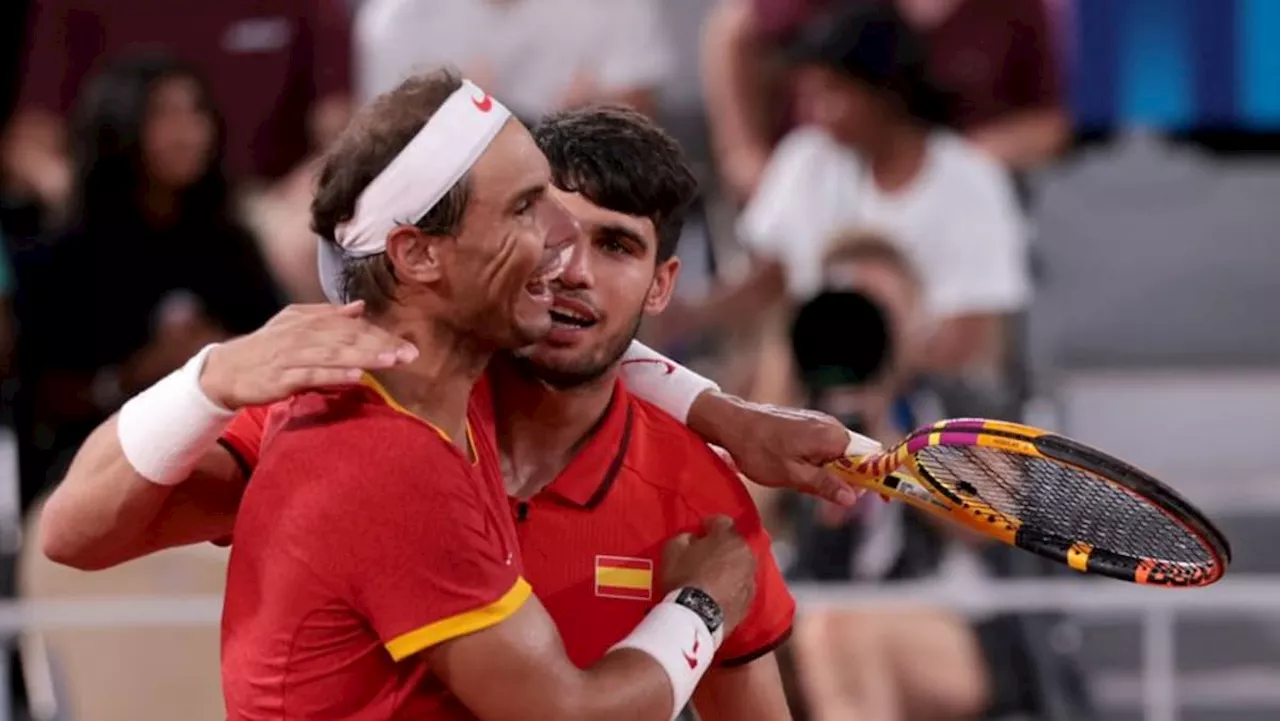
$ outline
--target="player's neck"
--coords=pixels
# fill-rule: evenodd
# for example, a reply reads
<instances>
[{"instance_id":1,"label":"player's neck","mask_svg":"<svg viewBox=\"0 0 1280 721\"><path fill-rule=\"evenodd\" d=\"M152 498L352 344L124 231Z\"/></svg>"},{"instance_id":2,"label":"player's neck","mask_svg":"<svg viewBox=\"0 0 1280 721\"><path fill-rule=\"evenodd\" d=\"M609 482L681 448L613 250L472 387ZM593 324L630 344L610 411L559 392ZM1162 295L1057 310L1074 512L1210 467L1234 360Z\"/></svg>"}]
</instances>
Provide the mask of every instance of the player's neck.
<instances>
[{"instance_id":1,"label":"player's neck","mask_svg":"<svg viewBox=\"0 0 1280 721\"><path fill-rule=\"evenodd\" d=\"M395 306L375 321L379 326L413 343L420 351L415 361L375 373L376 377L390 396L405 409L442 430L462 448L467 444L466 421L468 403L472 388L483 372L491 354L491 349L441 323L403 306Z\"/></svg>"},{"instance_id":2,"label":"player's neck","mask_svg":"<svg viewBox=\"0 0 1280 721\"><path fill-rule=\"evenodd\" d=\"M507 363L495 364L494 383L498 437L508 495L523 499L531 497L552 482L596 431L609 409L615 387L616 369L592 381L567 389L559 389L521 373Z\"/></svg>"},{"instance_id":3,"label":"player's neck","mask_svg":"<svg viewBox=\"0 0 1280 721\"><path fill-rule=\"evenodd\" d=\"M928 130L913 124L904 124L887 132L875 152L871 153L869 159L872 176L877 186L882 192L891 193L903 190L915 181L924 167L928 149Z\"/></svg>"}]
</instances>

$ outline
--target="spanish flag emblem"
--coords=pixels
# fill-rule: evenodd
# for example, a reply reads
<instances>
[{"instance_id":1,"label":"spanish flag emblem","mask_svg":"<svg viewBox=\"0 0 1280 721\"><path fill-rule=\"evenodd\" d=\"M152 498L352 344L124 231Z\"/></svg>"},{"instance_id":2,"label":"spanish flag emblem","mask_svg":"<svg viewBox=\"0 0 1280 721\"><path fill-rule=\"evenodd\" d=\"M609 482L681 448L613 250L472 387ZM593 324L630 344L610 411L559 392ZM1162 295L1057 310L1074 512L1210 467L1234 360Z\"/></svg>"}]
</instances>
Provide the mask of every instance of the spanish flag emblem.
<instances>
[{"instance_id":1,"label":"spanish flag emblem","mask_svg":"<svg viewBox=\"0 0 1280 721\"><path fill-rule=\"evenodd\" d=\"M601 597L640 600L648 600L652 597L653 563L648 559L614 556L596 555L595 560L595 595Z\"/></svg>"}]
</instances>

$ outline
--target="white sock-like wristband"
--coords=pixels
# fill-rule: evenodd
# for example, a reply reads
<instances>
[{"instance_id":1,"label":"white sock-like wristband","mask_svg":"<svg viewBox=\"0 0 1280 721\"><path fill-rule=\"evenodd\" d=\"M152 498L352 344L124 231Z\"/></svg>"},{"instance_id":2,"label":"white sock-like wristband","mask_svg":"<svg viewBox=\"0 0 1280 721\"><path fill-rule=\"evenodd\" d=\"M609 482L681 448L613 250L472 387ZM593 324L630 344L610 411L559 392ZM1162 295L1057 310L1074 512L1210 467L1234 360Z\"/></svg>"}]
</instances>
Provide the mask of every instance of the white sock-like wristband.
<instances>
[{"instance_id":1,"label":"white sock-like wristband","mask_svg":"<svg viewBox=\"0 0 1280 721\"><path fill-rule=\"evenodd\" d=\"M199 384L199 377L207 356L217 344L212 344L202 349L184 365L125 403L118 413L117 424L118 437L124 456L139 474L150 481L165 486L176 485L188 477L203 454L216 440L234 417L236 413L220 406L205 395Z\"/></svg>"},{"instance_id":2,"label":"white sock-like wristband","mask_svg":"<svg viewBox=\"0 0 1280 721\"><path fill-rule=\"evenodd\" d=\"M628 648L640 651L656 660L668 676L673 690L673 720L677 717L690 700L703 674L708 670L723 639L723 626L713 635L702 618L694 611L674 602L680 590L672 592L660 603L650 610L642 622L626 637L609 650Z\"/></svg>"},{"instance_id":3,"label":"white sock-like wristband","mask_svg":"<svg viewBox=\"0 0 1280 721\"><path fill-rule=\"evenodd\" d=\"M687 424L689 410L698 396L707 390L718 391L719 387L716 383L678 364L637 341L633 341L623 356L620 367L622 378L628 389L637 396L657 406L682 423Z\"/></svg>"}]
</instances>

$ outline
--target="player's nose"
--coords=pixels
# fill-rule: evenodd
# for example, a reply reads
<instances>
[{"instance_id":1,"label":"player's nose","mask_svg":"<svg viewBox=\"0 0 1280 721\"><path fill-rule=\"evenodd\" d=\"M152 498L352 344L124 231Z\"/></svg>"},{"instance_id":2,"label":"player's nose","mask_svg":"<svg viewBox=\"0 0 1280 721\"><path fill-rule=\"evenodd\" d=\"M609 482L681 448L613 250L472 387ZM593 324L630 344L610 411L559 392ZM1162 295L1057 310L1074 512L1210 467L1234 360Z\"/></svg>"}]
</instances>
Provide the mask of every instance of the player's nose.
<instances>
[{"instance_id":1,"label":"player's nose","mask_svg":"<svg viewBox=\"0 0 1280 721\"><path fill-rule=\"evenodd\" d=\"M556 282L559 287L570 289L580 289L589 288L594 285L594 278L590 262L591 256L591 247L590 238L584 233L579 233L572 245L566 266Z\"/></svg>"},{"instance_id":2,"label":"player's nose","mask_svg":"<svg viewBox=\"0 0 1280 721\"><path fill-rule=\"evenodd\" d=\"M542 225L546 232L544 240L547 247L551 249L562 249L574 242L583 234L581 227L574 216L560 203L556 199L548 197L541 207L542 215Z\"/></svg>"}]
</instances>

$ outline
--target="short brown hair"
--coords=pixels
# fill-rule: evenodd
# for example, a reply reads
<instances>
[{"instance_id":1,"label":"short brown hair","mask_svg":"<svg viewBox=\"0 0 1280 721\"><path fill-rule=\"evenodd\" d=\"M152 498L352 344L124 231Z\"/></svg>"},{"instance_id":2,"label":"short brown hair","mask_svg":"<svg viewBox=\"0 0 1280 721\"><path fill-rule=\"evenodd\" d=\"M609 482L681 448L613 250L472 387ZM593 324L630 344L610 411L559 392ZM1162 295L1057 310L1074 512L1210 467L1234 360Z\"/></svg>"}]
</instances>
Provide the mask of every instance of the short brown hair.
<instances>
[{"instance_id":1,"label":"short brown hair","mask_svg":"<svg viewBox=\"0 0 1280 721\"><path fill-rule=\"evenodd\" d=\"M456 70L446 67L410 77L393 90L378 97L357 114L326 156L311 207L312 229L327 242L336 243L335 229L353 217L359 196L407 145L431 117L462 84L461 77ZM341 292L345 300L365 300L371 312L380 313L395 298L396 280L394 268L384 252L364 258L347 258L344 263ZM430 235L452 235L458 233L470 196L470 183L465 175L440 201L421 218L406 220Z\"/></svg>"},{"instance_id":2,"label":"short brown hair","mask_svg":"<svg viewBox=\"0 0 1280 721\"><path fill-rule=\"evenodd\" d=\"M830 241L824 254L824 264L843 262L878 262L887 265L907 278L914 284L919 285L920 277L915 265L898 246L879 233L863 230L847 230L836 234Z\"/></svg>"},{"instance_id":3,"label":"short brown hair","mask_svg":"<svg viewBox=\"0 0 1280 721\"><path fill-rule=\"evenodd\" d=\"M686 212L698 192L697 181L678 142L648 117L626 107L602 105L560 112L543 119L533 130L534 139L551 164L554 185L562 191L581 194L594 204L611 211L650 219L656 230L658 241L655 258L658 263L673 257L682 232Z\"/></svg>"}]
</instances>

